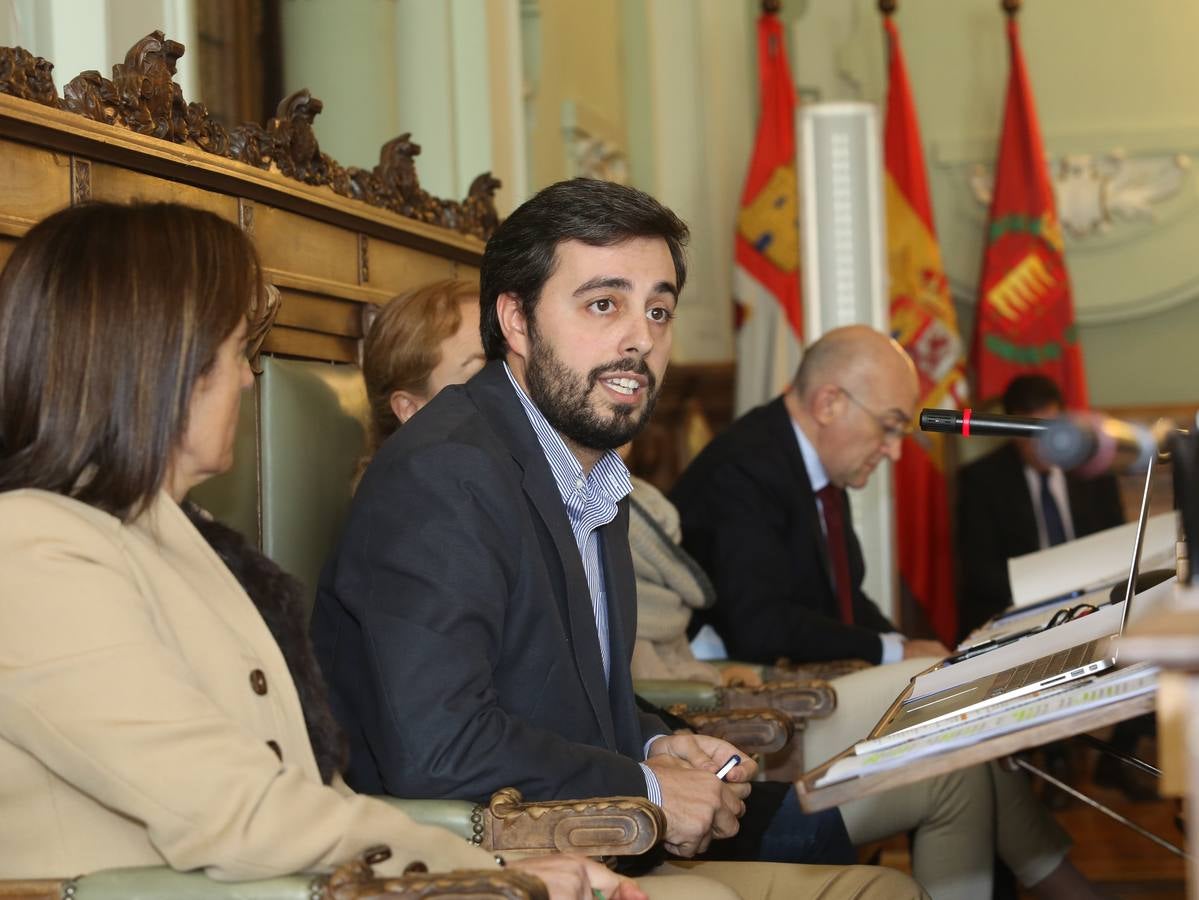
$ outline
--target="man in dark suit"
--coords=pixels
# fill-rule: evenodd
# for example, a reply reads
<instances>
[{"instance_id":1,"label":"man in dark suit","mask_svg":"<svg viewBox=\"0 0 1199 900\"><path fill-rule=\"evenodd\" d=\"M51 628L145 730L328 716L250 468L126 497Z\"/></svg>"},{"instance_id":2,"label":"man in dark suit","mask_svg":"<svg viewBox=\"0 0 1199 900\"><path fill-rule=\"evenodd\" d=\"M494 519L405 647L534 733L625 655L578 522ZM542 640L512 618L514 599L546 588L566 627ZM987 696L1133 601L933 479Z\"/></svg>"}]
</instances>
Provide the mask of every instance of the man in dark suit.
<instances>
[{"instance_id":1,"label":"man in dark suit","mask_svg":"<svg viewBox=\"0 0 1199 900\"><path fill-rule=\"evenodd\" d=\"M1110 475L1089 479L1077 478L1039 460L1029 439L1015 439L959 470L957 497L957 545L960 564L959 619L963 636L1010 605L1012 600L1007 561L1012 558L1124 523L1117 480ZM1005 390L1002 401L1005 414L1049 418L1061 415L1064 405L1059 387L1045 375L1032 374L1015 377Z\"/></svg>"},{"instance_id":2,"label":"man in dark suit","mask_svg":"<svg viewBox=\"0 0 1199 900\"><path fill-rule=\"evenodd\" d=\"M918 398L918 382L912 363L898 343L863 325L830 331L806 350L795 379L781 397L744 415L718 436L692 462L669 495L681 514L684 547L711 576L719 598L707 616L734 658L771 664L781 656L803 662L855 657L873 663L946 654L938 642L905 640L862 589L865 566L853 527L845 487L863 487L883 458L897 459Z\"/></svg>"},{"instance_id":3,"label":"man in dark suit","mask_svg":"<svg viewBox=\"0 0 1199 900\"><path fill-rule=\"evenodd\" d=\"M723 782L713 775L737 748L707 736L671 734L659 717L637 710L629 671L636 626L635 581L627 536L629 476L614 449L631 439L648 418L669 358L673 314L685 275L683 222L646 194L608 183L580 179L548 187L513 213L487 244L481 273L481 329L488 365L465 385L445 389L383 445L363 476L338 548L322 576L311 630L337 712L350 735L353 758L346 779L358 790L402 796L483 800L502 787L515 786L530 799L646 795L666 813L666 847L682 857L702 852L711 840L735 836L756 765L746 755ZM875 871L735 863L730 870L739 892L834 894L897 889Z\"/></svg>"}]
</instances>

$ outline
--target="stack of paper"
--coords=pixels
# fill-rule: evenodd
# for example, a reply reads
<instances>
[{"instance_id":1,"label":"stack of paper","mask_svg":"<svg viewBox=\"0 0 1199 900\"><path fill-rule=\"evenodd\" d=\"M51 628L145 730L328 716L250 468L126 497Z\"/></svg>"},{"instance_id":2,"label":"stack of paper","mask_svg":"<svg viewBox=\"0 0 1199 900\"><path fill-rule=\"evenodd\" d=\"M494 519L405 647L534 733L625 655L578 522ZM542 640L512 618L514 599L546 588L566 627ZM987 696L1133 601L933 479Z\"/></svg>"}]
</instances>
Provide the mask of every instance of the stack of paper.
<instances>
[{"instance_id":1,"label":"stack of paper","mask_svg":"<svg viewBox=\"0 0 1199 900\"><path fill-rule=\"evenodd\" d=\"M1049 722L1118 701L1154 691L1157 683L1158 667L1148 664L1138 664L1104 675L1075 682L1061 690L1043 691L979 710L965 721L952 719L941 728L896 745L842 758L832 765L814 785L818 788L853 778L874 774L902 766L920 758L975 744L983 740Z\"/></svg>"},{"instance_id":2,"label":"stack of paper","mask_svg":"<svg viewBox=\"0 0 1199 900\"><path fill-rule=\"evenodd\" d=\"M1021 607L1051 598L1113 585L1127 579L1131 566L1134 543L1138 523L1134 521L1030 554L1009 559L1008 567L1014 606ZM1177 533L1177 512L1167 512L1149 518L1146 525L1140 568L1142 572L1157 568L1174 568Z\"/></svg>"}]
</instances>

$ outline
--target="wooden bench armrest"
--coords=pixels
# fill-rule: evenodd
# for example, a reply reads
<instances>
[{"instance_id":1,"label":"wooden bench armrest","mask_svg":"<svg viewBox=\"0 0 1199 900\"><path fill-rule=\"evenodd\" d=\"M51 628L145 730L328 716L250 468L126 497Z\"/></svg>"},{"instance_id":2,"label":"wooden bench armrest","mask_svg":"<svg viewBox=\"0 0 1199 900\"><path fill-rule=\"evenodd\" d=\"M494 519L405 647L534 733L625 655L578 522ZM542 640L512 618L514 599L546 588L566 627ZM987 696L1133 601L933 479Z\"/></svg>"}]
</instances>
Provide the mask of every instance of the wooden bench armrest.
<instances>
[{"instance_id":1,"label":"wooden bench armrest","mask_svg":"<svg viewBox=\"0 0 1199 900\"><path fill-rule=\"evenodd\" d=\"M497 900L547 900L548 894L542 881L518 870L497 868L430 873L415 866L399 878L375 878L369 859L379 863L390 852L382 847L344 865L328 876L295 875L240 882L216 881L199 872L179 872L164 866L104 870L76 878L57 880L0 880L1 900L105 900L369 900L420 900L441 897L493 898Z\"/></svg>"},{"instance_id":2,"label":"wooden bench armrest","mask_svg":"<svg viewBox=\"0 0 1199 900\"><path fill-rule=\"evenodd\" d=\"M768 707L788 716L796 727L803 727L807 720L828 717L836 708L836 693L834 687L822 680L789 680L785 681L772 681L756 687L726 687L723 692L723 700L725 708L736 709Z\"/></svg>"},{"instance_id":3,"label":"wooden bench armrest","mask_svg":"<svg viewBox=\"0 0 1199 900\"><path fill-rule=\"evenodd\" d=\"M774 709L762 708L727 709L722 711L694 713L682 708L671 708L671 712L685 719L696 732L721 738L748 753L756 755L776 752L784 748L792 738L794 726L789 716Z\"/></svg>"},{"instance_id":4,"label":"wooden bench armrest","mask_svg":"<svg viewBox=\"0 0 1199 900\"><path fill-rule=\"evenodd\" d=\"M665 834L665 819L661 809L644 797L613 797L566 801L525 802L516 788L506 788L493 795L484 817L483 846L496 851L511 850L578 853L589 856L610 855L639 855L654 847Z\"/></svg>"},{"instance_id":5,"label":"wooden bench armrest","mask_svg":"<svg viewBox=\"0 0 1199 900\"><path fill-rule=\"evenodd\" d=\"M764 676L767 680L775 679L788 680L809 680L814 679L831 680L869 667L873 664L857 659L847 659L802 663L794 663L785 658L780 658L773 667L769 667Z\"/></svg>"}]
</instances>

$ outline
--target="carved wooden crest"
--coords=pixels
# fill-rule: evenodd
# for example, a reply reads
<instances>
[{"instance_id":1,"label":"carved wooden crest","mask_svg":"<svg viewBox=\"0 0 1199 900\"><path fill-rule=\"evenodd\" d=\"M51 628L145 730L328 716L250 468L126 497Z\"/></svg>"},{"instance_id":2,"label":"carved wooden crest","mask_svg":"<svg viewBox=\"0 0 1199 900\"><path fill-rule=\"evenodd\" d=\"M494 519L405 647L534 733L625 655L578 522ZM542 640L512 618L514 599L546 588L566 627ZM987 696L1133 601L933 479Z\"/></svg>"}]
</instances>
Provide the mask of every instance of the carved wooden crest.
<instances>
[{"instance_id":1,"label":"carved wooden crest","mask_svg":"<svg viewBox=\"0 0 1199 900\"><path fill-rule=\"evenodd\" d=\"M202 102L186 102L174 77L185 46L156 30L137 42L107 78L94 70L85 71L67 83L60 99L51 76L54 64L19 47L0 47L0 93L78 114L92 120L176 143L189 143L206 152L268 170L316 186L328 186L337 194L358 199L407 217L488 239L499 223L493 197L501 183L487 172L477 176L463 201L442 200L421 189L414 161L421 149L406 132L383 146L378 165L370 171L345 167L320 149L312 124L324 105L305 88L282 99L274 116L264 126L251 123L228 129L213 119Z\"/></svg>"}]
</instances>

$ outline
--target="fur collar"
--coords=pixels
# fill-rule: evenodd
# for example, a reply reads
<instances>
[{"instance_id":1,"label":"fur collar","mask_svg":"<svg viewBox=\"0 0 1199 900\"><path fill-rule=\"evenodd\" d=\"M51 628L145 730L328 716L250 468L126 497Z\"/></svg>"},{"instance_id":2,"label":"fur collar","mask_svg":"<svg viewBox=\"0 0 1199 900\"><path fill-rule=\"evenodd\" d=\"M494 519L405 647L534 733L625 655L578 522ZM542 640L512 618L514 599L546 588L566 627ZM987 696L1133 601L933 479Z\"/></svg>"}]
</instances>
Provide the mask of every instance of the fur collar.
<instances>
[{"instance_id":1,"label":"fur collar","mask_svg":"<svg viewBox=\"0 0 1199 900\"><path fill-rule=\"evenodd\" d=\"M254 603L282 652L299 695L310 740L322 779L327 785L336 774L344 770L348 760L348 743L328 705L327 690L306 631L302 584L249 544L240 533L210 518L195 504L186 501L182 507L192 523L233 574Z\"/></svg>"}]
</instances>

